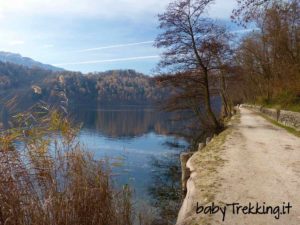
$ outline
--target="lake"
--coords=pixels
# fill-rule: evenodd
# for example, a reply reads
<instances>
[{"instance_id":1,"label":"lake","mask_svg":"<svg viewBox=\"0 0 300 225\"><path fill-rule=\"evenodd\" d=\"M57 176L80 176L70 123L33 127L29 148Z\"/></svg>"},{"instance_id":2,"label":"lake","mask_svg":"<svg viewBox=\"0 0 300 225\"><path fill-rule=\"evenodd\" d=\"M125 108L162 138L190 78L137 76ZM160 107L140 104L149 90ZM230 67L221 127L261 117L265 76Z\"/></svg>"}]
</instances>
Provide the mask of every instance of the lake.
<instances>
[{"instance_id":1,"label":"lake","mask_svg":"<svg viewBox=\"0 0 300 225\"><path fill-rule=\"evenodd\" d=\"M133 190L133 199L135 203L135 207L138 208L142 205L151 210L156 218L160 219L159 224L173 224L177 216L181 201L181 173L179 156L182 151L185 151L188 146L186 140L175 134L182 131L182 122L175 122L179 115L174 113L170 113L162 112L151 106L104 106L92 107L83 105L74 107L69 112L71 119L77 124L82 124L82 128L79 133L78 140L85 150L92 152L97 160L107 159L111 165L114 185L118 188L122 188L125 185L129 185ZM8 124L7 115L4 110L1 117L4 125ZM20 149L23 148L21 143L18 143Z\"/></svg>"},{"instance_id":2,"label":"lake","mask_svg":"<svg viewBox=\"0 0 300 225\"><path fill-rule=\"evenodd\" d=\"M173 113L160 112L153 107L125 106L105 106L95 108L79 106L72 110L72 116L76 122L84 124L79 135L79 141L88 151L92 151L97 159L108 158L112 165L112 171L116 186L120 187L128 183L134 190L135 201L143 202L157 208L164 204L168 204L172 202L178 206L180 187L180 168L179 153L185 150L188 144L185 140L173 134L176 130L180 129L180 124L172 120L176 115ZM174 211L177 215L177 209L175 206Z\"/></svg>"}]
</instances>

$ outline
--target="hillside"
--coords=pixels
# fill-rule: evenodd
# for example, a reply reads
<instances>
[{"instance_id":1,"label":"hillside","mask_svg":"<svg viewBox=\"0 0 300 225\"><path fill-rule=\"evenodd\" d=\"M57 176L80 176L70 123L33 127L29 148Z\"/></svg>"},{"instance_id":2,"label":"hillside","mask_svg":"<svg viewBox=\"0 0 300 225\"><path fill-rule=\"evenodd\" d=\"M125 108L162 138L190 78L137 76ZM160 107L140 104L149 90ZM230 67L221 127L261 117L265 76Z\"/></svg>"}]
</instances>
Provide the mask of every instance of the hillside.
<instances>
[{"instance_id":1,"label":"hillside","mask_svg":"<svg viewBox=\"0 0 300 225\"><path fill-rule=\"evenodd\" d=\"M150 104L164 99L168 93L167 90L160 89L152 78L132 70L117 70L98 73L83 74L78 72L63 71L57 72L46 70L36 67L30 68L10 63L6 63L0 62L0 104L4 105L14 111L24 110L41 100L52 105L61 104L68 107L79 105L93 105L104 104L108 105L121 104Z\"/></svg>"}]
</instances>

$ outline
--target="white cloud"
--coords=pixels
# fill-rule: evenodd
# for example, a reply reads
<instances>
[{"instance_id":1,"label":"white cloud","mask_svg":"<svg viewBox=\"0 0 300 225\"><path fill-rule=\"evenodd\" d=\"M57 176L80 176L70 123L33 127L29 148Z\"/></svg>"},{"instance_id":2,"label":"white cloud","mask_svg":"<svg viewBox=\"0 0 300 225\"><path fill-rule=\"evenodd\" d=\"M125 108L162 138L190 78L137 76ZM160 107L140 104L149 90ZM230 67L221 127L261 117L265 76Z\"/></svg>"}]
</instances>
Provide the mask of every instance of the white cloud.
<instances>
[{"instance_id":1,"label":"white cloud","mask_svg":"<svg viewBox=\"0 0 300 225\"><path fill-rule=\"evenodd\" d=\"M84 52L97 51L106 49L110 49L126 47L135 46L141 45L152 44L155 42L153 41L145 41L143 42L139 42L123 44L119 44L106 46L90 48L86 49L79 50L77 51L73 51L76 52Z\"/></svg>"},{"instance_id":2,"label":"white cloud","mask_svg":"<svg viewBox=\"0 0 300 225\"><path fill-rule=\"evenodd\" d=\"M172 0L0 0L0 14L11 13L25 14L32 15L36 14L51 15L55 15L59 14L64 15L69 15L89 17L113 18L118 17L122 18L126 17L135 18L141 16L146 17L150 15L154 16L160 12L162 12L167 5ZM216 0L216 4L211 7L210 14L212 17L225 18L229 17L233 8L235 5L236 0Z\"/></svg>"},{"instance_id":3,"label":"white cloud","mask_svg":"<svg viewBox=\"0 0 300 225\"><path fill-rule=\"evenodd\" d=\"M136 57L118 58L114 59L100 60L95 60L85 61L75 62L63 63L53 64L56 66L60 66L75 65L92 64L106 63L111 62L115 62L132 61L145 60L152 59L156 59L160 57L159 55L154 55L150 56L142 56Z\"/></svg>"},{"instance_id":4,"label":"white cloud","mask_svg":"<svg viewBox=\"0 0 300 225\"><path fill-rule=\"evenodd\" d=\"M236 34L244 34L252 32L259 31L259 28L255 28L251 29L245 29L235 30L231 31L231 33Z\"/></svg>"},{"instance_id":5,"label":"white cloud","mask_svg":"<svg viewBox=\"0 0 300 225\"><path fill-rule=\"evenodd\" d=\"M18 45L22 45L26 43L22 40L13 40L9 42L9 45L13 46Z\"/></svg>"}]
</instances>

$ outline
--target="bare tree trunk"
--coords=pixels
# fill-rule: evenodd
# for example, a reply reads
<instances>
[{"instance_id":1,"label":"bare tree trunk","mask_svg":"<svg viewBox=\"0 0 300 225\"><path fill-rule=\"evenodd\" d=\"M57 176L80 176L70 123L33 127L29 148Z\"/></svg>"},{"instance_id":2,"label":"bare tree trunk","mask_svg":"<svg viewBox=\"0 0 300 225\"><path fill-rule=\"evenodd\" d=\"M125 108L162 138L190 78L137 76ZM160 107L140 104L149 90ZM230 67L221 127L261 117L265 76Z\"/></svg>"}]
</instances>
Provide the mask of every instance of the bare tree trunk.
<instances>
[{"instance_id":1,"label":"bare tree trunk","mask_svg":"<svg viewBox=\"0 0 300 225\"><path fill-rule=\"evenodd\" d=\"M213 123L214 126L216 130L220 130L221 128L221 126L215 115L212 110L211 103L210 94L208 78L208 72L206 68L204 71L204 80L205 88L204 92L205 96L204 101L205 99L205 105L207 113L209 117Z\"/></svg>"},{"instance_id":2,"label":"bare tree trunk","mask_svg":"<svg viewBox=\"0 0 300 225\"><path fill-rule=\"evenodd\" d=\"M213 123L215 130L220 130L221 128L221 126L215 115L212 110L211 105L209 85L208 78L208 70L206 66L203 63L197 49L195 39L194 33L191 24L190 19L189 21L189 25L190 33L192 41L192 45L194 53L195 53L196 59L199 65L203 72L204 78L204 94L205 98L204 99L205 103L205 107L209 118L210 118Z\"/></svg>"},{"instance_id":3,"label":"bare tree trunk","mask_svg":"<svg viewBox=\"0 0 300 225\"><path fill-rule=\"evenodd\" d=\"M230 114L228 104L225 96L222 90L220 92L221 99L222 97L222 104L223 102L222 107L222 117L225 118L230 117Z\"/></svg>"},{"instance_id":4,"label":"bare tree trunk","mask_svg":"<svg viewBox=\"0 0 300 225\"><path fill-rule=\"evenodd\" d=\"M225 77L223 71L221 71L221 87L220 94L222 98L223 104L225 111L224 110L224 114L225 112L224 117L231 117L232 115L232 105L228 96L227 91L226 82Z\"/></svg>"}]
</instances>

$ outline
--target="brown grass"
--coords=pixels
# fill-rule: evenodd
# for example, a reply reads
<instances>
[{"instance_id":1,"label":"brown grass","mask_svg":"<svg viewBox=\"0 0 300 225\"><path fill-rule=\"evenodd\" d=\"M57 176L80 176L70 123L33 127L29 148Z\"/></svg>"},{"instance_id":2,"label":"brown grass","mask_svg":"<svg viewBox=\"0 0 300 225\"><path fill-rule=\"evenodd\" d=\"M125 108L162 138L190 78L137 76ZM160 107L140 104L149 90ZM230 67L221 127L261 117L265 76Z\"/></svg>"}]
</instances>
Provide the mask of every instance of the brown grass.
<instances>
[{"instance_id":1,"label":"brown grass","mask_svg":"<svg viewBox=\"0 0 300 225\"><path fill-rule=\"evenodd\" d=\"M67 119L63 119L56 111L44 116L30 113L20 114L15 118L19 127L0 132L0 225L125 225L132 225L133 217L130 191L127 186L120 190L115 190L111 182L109 166L105 162L95 160L92 154L84 151L76 139L77 129L74 129ZM17 143L24 147L15 148ZM53 135L54 131L59 133L61 135Z\"/></svg>"}]
</instances>

